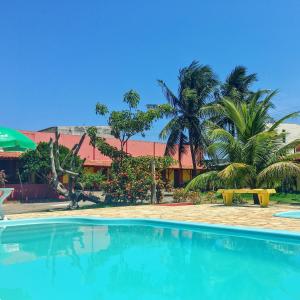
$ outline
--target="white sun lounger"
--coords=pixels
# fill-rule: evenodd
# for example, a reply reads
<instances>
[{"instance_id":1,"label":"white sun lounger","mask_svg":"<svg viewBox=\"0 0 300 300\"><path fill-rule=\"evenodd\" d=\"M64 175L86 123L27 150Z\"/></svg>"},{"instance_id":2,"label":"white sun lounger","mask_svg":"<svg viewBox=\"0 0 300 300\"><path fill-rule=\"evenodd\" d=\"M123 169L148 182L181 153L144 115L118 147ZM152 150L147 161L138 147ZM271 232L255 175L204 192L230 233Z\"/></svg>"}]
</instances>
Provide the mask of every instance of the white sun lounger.
<instances>
[{"instance_id":1,"label":"white sun lounger","mask_svg":"<svg viewBox=\"0 0 300 300\"><path fill-rule=\"evenodd\" d=\"M2 208L2 204L7 197L8 199L9 195L15 190L12 188L0 188L0 220L3 220L4 218L4 212Z\"/></svg>"}]
</instances>

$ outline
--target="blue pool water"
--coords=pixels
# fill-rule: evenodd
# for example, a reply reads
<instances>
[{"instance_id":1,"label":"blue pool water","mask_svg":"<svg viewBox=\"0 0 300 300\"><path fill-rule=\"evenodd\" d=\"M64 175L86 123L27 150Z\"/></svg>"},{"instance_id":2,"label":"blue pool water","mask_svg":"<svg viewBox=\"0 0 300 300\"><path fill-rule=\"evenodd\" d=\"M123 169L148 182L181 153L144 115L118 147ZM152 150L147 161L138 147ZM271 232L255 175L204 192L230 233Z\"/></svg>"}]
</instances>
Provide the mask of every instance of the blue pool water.
<instances>
[{"instance_id":1,"label":"blue pool water","mask_svg":"<svg viewBox=\"0 0 300 300\"><path fill-rule=\"evenodd\" d=\"M286 212L283 212L274 214L274 216L287 218L291 218L300 219L300 211L290 211ZM300 228L300 225L299 226Z\"/></svg>"},{"instance_id":2,"label":"blue pool water","mask_svg":"<svg viewBox=\"0 0 300 300\"><path fill-rule=\"evenodd\" d=\"M136 220L111 220L55 219L48 221L41 221L36 224L28 224L33 221L0 222L0 300L20 299L25 300L71 299L90 300L102 299L109 300L123 299L133 300L137 299L146 300L192 300L196 299L225 300L260 300L295 300L300 299L300 235L291 235L263 232L237 230L207 226L202 226L164 222Z\"/></svg>"}]
</instances>

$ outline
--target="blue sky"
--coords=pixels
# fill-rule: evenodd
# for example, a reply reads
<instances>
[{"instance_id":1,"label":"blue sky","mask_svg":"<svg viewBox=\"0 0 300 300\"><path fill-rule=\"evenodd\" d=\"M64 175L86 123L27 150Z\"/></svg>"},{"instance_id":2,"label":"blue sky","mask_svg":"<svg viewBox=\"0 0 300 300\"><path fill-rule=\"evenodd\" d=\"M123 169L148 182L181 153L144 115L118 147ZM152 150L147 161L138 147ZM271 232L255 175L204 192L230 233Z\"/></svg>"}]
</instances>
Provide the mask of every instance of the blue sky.
<instances>
[{"instance_id":1,"label":"blue sky","mask_svg":"<svg viewBox=\"0 0 300 300\"><path fill-rule=\"evenodd\" d=\"M252 72L258 73L259 80L255 88L279 89L280 93L275 100L276 108L272 115L277 118L291 111L300 110L300 2L296 0L281 1L277 0L214 0L154 0L148 1L128 0L124 1L84 0L12 0L0 2L0 125L22 129L35 130L56 125L104 125L106 120L95 115L94 110L97 101L108 104L111 109L123 108L122 96L128 89L135 89L140 93L143 105L150 103L164 103L165 100L155 80L163 78L172 89L176 90L178 69L189 64L194 59L211 66L222 80L237 65L244 65ZM164 121L160 121L147 135L147 139L157 140L158 133Z\"/></svg>"}]
</instances>

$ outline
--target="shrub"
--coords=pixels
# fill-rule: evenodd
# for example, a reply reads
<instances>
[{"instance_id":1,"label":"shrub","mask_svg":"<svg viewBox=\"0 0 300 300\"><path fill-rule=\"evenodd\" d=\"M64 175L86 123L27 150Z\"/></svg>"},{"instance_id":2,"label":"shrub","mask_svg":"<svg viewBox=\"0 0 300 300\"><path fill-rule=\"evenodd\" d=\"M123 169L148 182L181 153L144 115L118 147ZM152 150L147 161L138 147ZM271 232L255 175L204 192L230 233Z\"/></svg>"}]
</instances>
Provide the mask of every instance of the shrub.
<instances>
[{"instance_id":1,"label":"shrub","mask_svg":"<svg viewBox=\"0 0 300 300\"><path fill-rule=\"evenodd\" d=\"M195 205L197 205L201 203L201 194L198 192L194 191L190 191L188 194L187 199Z\"/></svg>"},{"instance_id":2,"label":"shrub","mask_svg":"<svg viewBox=\"0 0 300 300\"><path fill-rule=\"evenodd\" d=\"M113 164L110 177L107 181L103 182L102 187L106 194L106 202L115 202L136 203L138 200L142 202L150 198L150 192L153 181L153 177L151 169L151 162L154 157L124 157L121 163ZM156 190L158 203L160 202L163 196L162 191L165 185L161 177L161 172L169 166L173 161L171 158L165 157L155 159L156 169Z\"/></svg>"},{"instance_id":3,"label":"shrub","mask_svg":"<svg viewBox=\"0 0 300 300\"><path fill-rule=\"evenodd\" d=\"M183 188L177 188L179 189L174 189L173 194L173 198L175 203L184 202L186 201L186 194L187 194Z\"/></svg>"},{"instance_id":4,"label":"shrub","mask_svg":"<svg viewBox=\"0 0 300 300\"><path fill-rule=\"evenodd\" d=\"M84 173L81 177L79 181L82 185L84 189L91 190L97 190L101 189L102 184L105 179L105 176L101 173L103 172L99 172L95 173Z\"/></svg>"},{"instance_id":5,"label":"shrub","mask_svg":"<svg viewBox=\"0 0 300 300\"><path fill-rule=\"evenodd\" d=\"M174 201L175 203L184 202L191 202L194 204L200 204L201 200L199 192L191 191L186 192L184 188L180 188L178 189L174 189L173 196Z\"/></svg>"},{"instance_id":6,"label":"shrub","mask_svg":"<svg viewBox=\"0 0 300 300\"><path fill-rule=\"evenodd\" d=\"M208 192L206 195L205 200L210 203L216 203L217 200L215 192Z\"/></svg>"},{"instance_id":7,"label":"shrub","mask_svg":"<svg viewBox=\"0 0 300 300\"><path fill-rule=\"evenodd\" d=\"M132 157L131 155L123 151L123 147L120 149L109 144L102 137L97 137L93 128L89 129L89 135L91 140L91 144L99 150L103 154L111 158L112 160L112 167L107 181L103 182L102 186L105 193L105 202L113 202L136 203L138 200L143 201L149 198L151 187L154 182L152 171L152 166L154 160L155 162L155 175L157 199L160 201L162 197L162 192L163 184L161 179L162 171L166 170L169 166L175 162L174 159L168 156L155 158L151 156ZM126 131L127 139L128 140L132 134L130 127L123 123L123 126L120 118L120 124L116 126L114 132L116 137L118 136L117 131ZM146 131L143 128L140 132Z\"/></svg>"},{"instance_id":8,"label":"shrub","mask_svg":"<svg viewBox=\"0 0 300 300\"><path fill-rule=\"evenodd\" d=\"M147 176L142 176L146 174L139 168L133 168L129 166L126 169L124 168L118 172L114 172L111 174L111 178L104 182L103 182L102 186L106 194L106 202L119 202L136 203L137 199L143 201L149 198L148 191L150 189L152 180Z\"/></svg>"}]
</instances>

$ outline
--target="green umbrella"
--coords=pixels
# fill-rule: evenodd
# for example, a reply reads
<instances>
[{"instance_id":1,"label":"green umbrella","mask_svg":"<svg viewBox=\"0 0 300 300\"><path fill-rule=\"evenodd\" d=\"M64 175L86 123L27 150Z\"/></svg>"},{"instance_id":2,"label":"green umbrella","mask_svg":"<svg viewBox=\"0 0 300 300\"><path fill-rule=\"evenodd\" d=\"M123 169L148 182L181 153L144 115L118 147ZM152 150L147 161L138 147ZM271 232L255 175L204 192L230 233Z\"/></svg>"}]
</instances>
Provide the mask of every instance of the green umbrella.
<instances>
[{"instance_id":1,"label":"green umbrella","mask_svg":"<svg viewBox=\"0 0 300 300\"><path fill-rule=\"evenodd\" d=\"M36 144L24 134L16 130L10 129L11 128L0 127L0 151L11 152L22 152L28 150L32 150L36 149Z\"/></svg>"}]
</instances>

